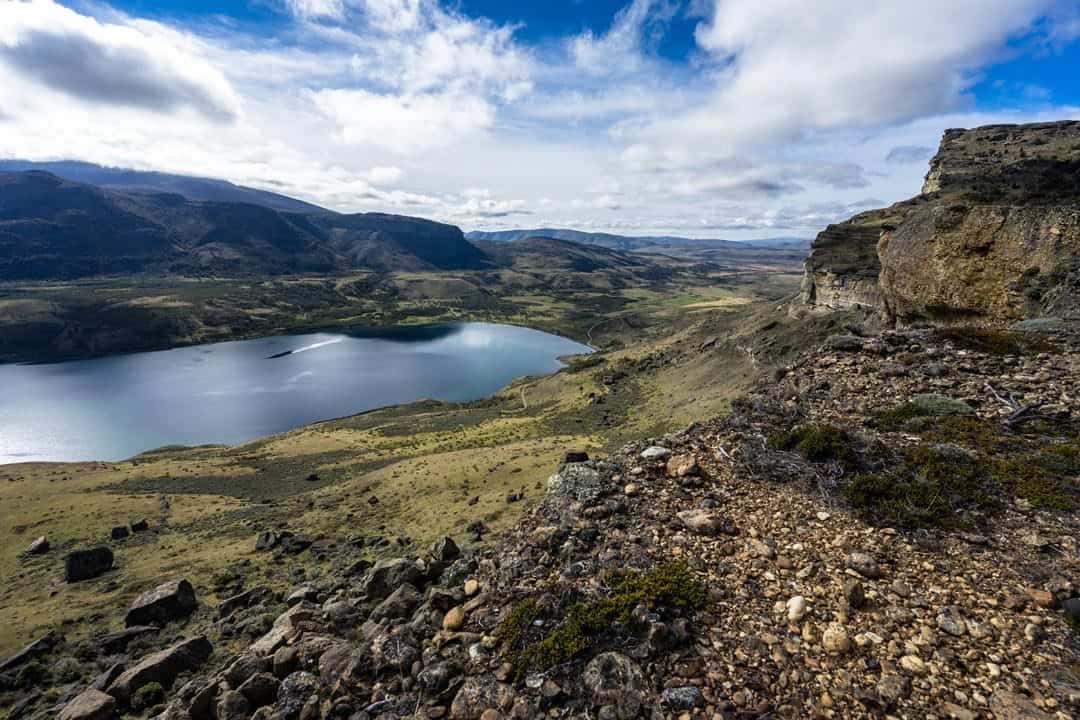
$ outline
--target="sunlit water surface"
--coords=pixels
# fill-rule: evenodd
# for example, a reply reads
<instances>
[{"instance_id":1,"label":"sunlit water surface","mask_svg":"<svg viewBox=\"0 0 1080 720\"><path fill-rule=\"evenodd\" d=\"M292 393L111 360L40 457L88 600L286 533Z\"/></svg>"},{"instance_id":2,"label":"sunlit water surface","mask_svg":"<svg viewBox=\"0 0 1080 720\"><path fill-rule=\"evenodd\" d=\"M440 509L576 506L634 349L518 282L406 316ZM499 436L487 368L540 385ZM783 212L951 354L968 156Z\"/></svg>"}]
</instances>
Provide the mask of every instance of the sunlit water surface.
<instances>
[{"instance_id":1,"label":"sunlit water surface","mask_svg":"<svg viewBox=\"0 0 1080 720\"><path fill-rule=\"evenodd\" d=\"M0 365L0 463L40 461L119 460L164 445L235 444L324 419L340 417L380 407L430 398L458 403L491 395L516 377L550 373L561 367L559 356L587 352L590 348L557 336L526 328L484 323L461 323L429 326L283 336L69 362L34 365Z\"/></svg>"}]
</instances>

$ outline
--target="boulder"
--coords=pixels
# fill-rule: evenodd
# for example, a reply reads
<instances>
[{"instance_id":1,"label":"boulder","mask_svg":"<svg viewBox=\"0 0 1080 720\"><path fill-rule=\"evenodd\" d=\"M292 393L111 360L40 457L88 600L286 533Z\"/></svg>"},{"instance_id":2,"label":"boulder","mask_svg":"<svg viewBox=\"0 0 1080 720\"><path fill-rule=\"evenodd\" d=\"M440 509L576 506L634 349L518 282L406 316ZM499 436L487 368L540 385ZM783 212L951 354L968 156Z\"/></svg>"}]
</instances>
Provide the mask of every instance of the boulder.
<instances>
[{"instance_id":1,"label":"boulder","mask_svg":"<svg viewBox=\"0 0 1080 720\"><path fill-rule=\"evenodd\" d=\"M68 703L57 716L58 720L110 720L115 714L117 703L113 697L90 687L90 689L85 690Z\"/></svg>"},{"instance_id":2,"label":"boulder","mask_svg":"<svg viewBox=\"0 0 1080 720\"><path fill-rule=\"evenodd\" d=\"M247 700L252 708L259 708L271 704L276 701L281 682L270 673L258 673L250 677L237 689Z\"/></svg>"},{"instance_id":3,"label":"boulder","mask_svg":"<svg viewBox=\"0 0 1080 720\"><path fill-rule=\"evenodd\" d=\"M125 617L125 624L128 628L151 625L163 626L172 621L181 619L191 614L197 607L196 595L193 587L189 581L182 579L170 581L140 595L132 604Z\"/></svg>"},{"instance_id":4,"label":"boulder","mask_svg":"<svg viewBox=\"0 0 1080 720\"><path fill-rule=\"evenodd\" d=\"M259 533L256 540L255 547L255 551L267 551L275 547L279 539L277 534L273 531L267 530Z\"/></svg>"},{"instance_id":5,"label":"boulder","mask_svg":"<svg viewBox=\"0 0 1080 720\"><path fill-rule=\"evenodd\" d=\"M419 588L422 584L423 575L415 562L404 558L398 558L378 562L368 573L362 584L362 590L370 600L383 600L404 584L409 584Z\"/></svg>"},{"instance_id":6,"label":"boulder","mask_svg":"<svg viewBox=\"0 0 1080 720\"><path fill-rule=\"evenodd\" d=\"M95 638L95 642L100 652L107 655L121 653L125 651L129 643L138 638L160 632L160 627L149 625L135 625L118 631L100 635Z\"/></svg>"},{"instance_id":7,"label":"boulder","mask_svg":"<svg viewBox=\"0 0 1080 720\"><path fill-rule=\"evenodd\" d=\"M96 578L113 568L114 557L112 550L106 547L99 547L91 549L72 552L65 559L65 580L70 583Z\"/></svg>"},{"instance_id":8,"label":"boulder","mask_svg":"<svg viewBox=\"0 0 1080 720\"><path fill-rule=\"evenodd\" d=\"M108 693L123 705L127 705L135 692L148 683L155 682L168 689L180 674L197 670L207 661L213 650L211 643L204 637L200 637L183 640L166 649L148 656L120 675L108 689Z\"/></svg>"},{"instance_id":9,"label":"boulder","mask_svg":"<svg viewBox=\"0 0 1080 720\"><path fill-rule=\"evenodd\" d=\"M133 532L146 532L149 528L149 521L144 518L131 522L130 527Z\"/></svg>"},{"instance_id":10,"label":"boulder","mask_svg":"<svg viewBox=\"0 0 1080 720\"><path fill-rule=\"evenodd\" d=\"M444 536L433 544L431 552L434 559L438 562L448 565L452 563L460 557L461 553L459 548L452 538Z\"/></svg>"},{"instance_id":11,"label":"boulder","mask_svg":"<svg viewBox=\"0 0 1080 720\"><path fill-rule=\"evenodd\" d=\"M412 585L406 583L400 586L371 612L371 620L376 622L386 619L401 619L410 617L422 601L420 594Z\"/></svg>"},{"instance_id":12,"label":"boulder","mask_svg":"<svg viewBox=\"0 0 1080 720\"><path fill-rule=\"evenodd\" d=\"M113 527L110 534L113 540L119 540L127 538L130 534L129 528L125 525L123 526L119 526Z\"/></svg>"},{"instance_id":13,"label":"boulder","mask_svg":"<svg viewBox=\"0 0 1080 720\"><path fill-rule=\"evenodd\" d=\"M64 636L55 632L51 632L30 643L14 655L0 663L0 673L12 670L30 661L50 653L54 648L65 640Z\"/></svg>"},{"instance_id":14,"label":"boulder","mask_svg":"<svg viewBox=\"0 0 1080 720\"><path fill-rule=\"evenodd\" d=\"M583 451L567 451L564 455L563 464L583 463L589 461L589 456L587 452Z\"/></svg>"},{"instance_id":15,"label":"boulder","mask_svg":"<svg viewBox=\"0 0 1080 720\"><path fill-rule=\"evenodd\" d=\"M597 707L611 707L619 720L629 720L638 716L642 708L643 673L638 665L628 657L619 653L607 652L597 656L590 661L584 670L583 681L590 703Z\"/></svg>"},{"instance_id":16,"label":"boulder","mask_svg":"<svg viewBox=\"0 0 1080 720\"><path fill-rule=\"evenodd\" d=\"M264 586L259 586L229 597L222 601L218 608L218 613L219 619L225 619L229 617L239 609L247 608L257 604L270 596L270 589Z\"/></svg>"},{"instance_id":17,"label":"boulder","mask_svg":"<svg viewBox=\"0 0 1080 720\"><path fill-rule=\"evenodd\" d=\"M991 696L988 703L990 712L995 720L1053 720L1054 716L1040 709L1026 696L1001 690L997 690Z\"/></svg>"},{"instance_id":18,"label":"boulder","mask_svg":"<svg viewBox=\"0 0 1080 720\"><path fill-rule=\"evenodd\" d=\"M318 692L319 684L318 679L310 673L304 672L294 672L285 678L281 684L278 691L276 707L282 720L297 720L309 698Z\"/></svg>"},{"instance_id":19,"label":"boulder","mask_svg":"<svg viewBox=\"0 0 1080 720\"><path fill-rule=\"evenodd\" d=\"M583 464L571 464L563 467L549 478L547 482L547 493L550 495L567 497L582 502L587 502L595 499L602 494L602 482L599 473L589 465Z\"/></svg>"},{"instance_id":20,"label":"boulder","mask_svg":"<svg viewBox=\"0 0 1080 720\"><path fill-rule=\"evenodd\" d=\"M47 553L50 549L50 544L45 536L40 536L33 541L28 547L25 554L32 555L39 555Z\"/></svg>"}]
</instances>

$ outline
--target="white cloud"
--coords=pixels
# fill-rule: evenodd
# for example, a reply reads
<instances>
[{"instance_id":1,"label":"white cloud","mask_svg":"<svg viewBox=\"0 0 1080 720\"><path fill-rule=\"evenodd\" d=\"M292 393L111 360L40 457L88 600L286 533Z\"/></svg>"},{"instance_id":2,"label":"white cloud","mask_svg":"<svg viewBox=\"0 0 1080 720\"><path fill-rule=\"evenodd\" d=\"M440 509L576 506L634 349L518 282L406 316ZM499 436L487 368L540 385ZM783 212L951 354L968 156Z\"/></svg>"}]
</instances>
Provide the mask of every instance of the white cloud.
<instances>
[{"instance_id":1,"label":"white cloud","mask_svg":"<svg viewBox=\"0 0 1080 720\"><path fill-rule=\"evenodd\" d=\"M97 105L115 105L162 113L192 110L215 119L227 121L236 119L241 111L239 98L223 74L200 58L169 42L168 38L152 35L130 26L99 22L48 0L0 3L0 71L6 71L8 81L0 85L0 105L10 107L22 104L21 92L25 84L33 83L75 101Z\"/></svg>"},{"instance_id":2,"label":"white cloud","mask_svg":"<svg viewBox=\"0 0 1080 720\"><path fill-rule=\"evenodd\" d=\"M339 18L343 16L345 9L342 0L285 0L286 5L292 13L301 18Z\"/></svg>"},{"instance_id":3,"label":"white cloud","mask_svg":"<svg viewBox=\"0 0 1080 720\"><path fill-rule=\"evenodd\" d=\"M311 93L312 100L322 113L339 126L342 141L348 144L375 146L400 155L417 155L448 144L491 126L494 119L494 109L484 98L450 92L438 94L396 95L383 95L360 89L330 89Z\"/></svg>"}]
</instances>

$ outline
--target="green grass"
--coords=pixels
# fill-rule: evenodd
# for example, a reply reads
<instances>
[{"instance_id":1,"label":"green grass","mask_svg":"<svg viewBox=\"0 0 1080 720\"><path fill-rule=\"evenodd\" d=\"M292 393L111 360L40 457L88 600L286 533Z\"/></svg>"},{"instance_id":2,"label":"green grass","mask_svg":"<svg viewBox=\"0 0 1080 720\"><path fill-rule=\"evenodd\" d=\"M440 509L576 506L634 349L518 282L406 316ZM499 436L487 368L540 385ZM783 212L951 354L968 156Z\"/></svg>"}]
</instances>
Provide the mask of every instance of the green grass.
<instances>
[{"instance_id":1,"label":"green grass","mask_svg":"<svg viewBox=\"0 0 1080 720\"><path fill-rule=\"evenodd\" d=\"M965 416L974 415L974 410L968 405L962 401L940 395L930 394L912 396L910 401L880 413L876 417L873 424L881 430L895 430L903 428L913 420L921 418L938 418L954 416Z\"/></svg>"}]
</instances>

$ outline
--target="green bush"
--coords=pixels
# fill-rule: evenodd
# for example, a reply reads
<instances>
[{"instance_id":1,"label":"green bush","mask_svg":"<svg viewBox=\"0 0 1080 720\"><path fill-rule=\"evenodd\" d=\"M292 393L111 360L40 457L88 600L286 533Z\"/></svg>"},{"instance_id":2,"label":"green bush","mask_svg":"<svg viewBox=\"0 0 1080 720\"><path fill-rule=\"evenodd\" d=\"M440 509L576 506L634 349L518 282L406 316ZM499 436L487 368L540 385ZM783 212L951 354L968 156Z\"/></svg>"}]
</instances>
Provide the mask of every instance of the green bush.
<instances>
[{"instance_id":1,"label":"green bush","mask_svg":"<svg viewBox=\"0 0 1080 720\"><path fill-rule=\"evenodd\" d=\"M559 612L564 619L551 633L532 642L530 630L543 613L541 605L534 599L528 599L515 606L497 628L495 634L506 646L509 659L519 677L532 670L543 670L568 661L593 646L601 635L615 625L633 625L632 614L636 607L691 609L701 607L705 600L705 588L692 574L684 561L658 567L643 573L632 572L610 579L611 594L606 597L574 604Z\"/></svg>"},{"instance_id":2,"label":"green bush","mask_svg":"<svg viewBox=\"0 0 1080 720\"><path fill-rule=\"evenodd\" d=\"M993 467L995 480L1002 486L1011 490L1017 496L1030 502L1033 507L1050 510L1072 510L1080 505L1080 490L1075 479L1080 472L1080 439L1073 439L1067 442L1045 445L1037 450L1004 458L996 458Z\"/></svg>"},{"instance_id":3,"label":"green bush","mask_svg":"<svg viewBox=\"0 0 1080 720\"><path fill-rule=\"evenodd\" d=\"M165 698L165 692L163 687L157 682L151 682L139 688L133 695L131 701L132 708L136 710L141 710L153 707L163 702Z\"/></svg>"},{"instance_id":4,"label":"green bush","mask_svg":"<svg viewBox=\"0 0 1080 720\"><path fill-rule=\"evenodd\" d=\"M835 461L847 466L853 466L857 458L852 437L845 431L827 424L806 424L788 432L780 433L770 436L768 443L772 448L787 451L795 450L811 462L824 462Z\"/></svg>"},{"instance_id":5,"label":"green bush","mask_svg":"<svg viewBox=\"0 0 1080 720\"><path fill-rule=\"evenodd\" d=\"M960 524L959 513L968 509L991 510L996 507L993 478L988 463L955 447L921 445L906 451L902 463L896 469L876 474L860 474L845 489L845 495L854 508L869 521L909 529L937 527L955 527Z\"/></svg>"},{"instance_id":6,"label":"green bush","mask_svg":"<svg viewBox=\"0 0 1080 720\"><path fill-rule=\"evenodd\" d=\"M974 410L965 402L941 395L933 394L914 395L909 402L878 414L874 422L879 429L888 430L899 429L909 424L913 420L919 418L935 418L974 415Z\"/></svg>"},{"instance_id":7,"label":"green bush","mask_svg":"<svg viewBox=\"0 0 1080 720\"><path fill-rule=\"evenodd\" d=\"M948 341L960 348L999 356L1036 354L1042 352L1059 352L1060 348L1044 339L1019 332L1004 331L984 328L966 327L939 328L935 333L939 339Z\"/></svg>"}]
</instances>

